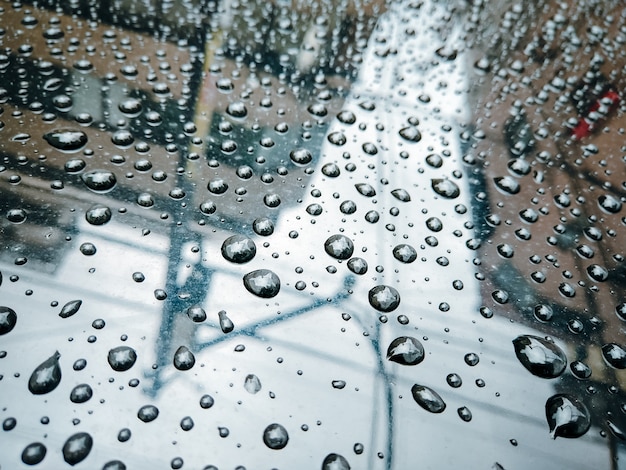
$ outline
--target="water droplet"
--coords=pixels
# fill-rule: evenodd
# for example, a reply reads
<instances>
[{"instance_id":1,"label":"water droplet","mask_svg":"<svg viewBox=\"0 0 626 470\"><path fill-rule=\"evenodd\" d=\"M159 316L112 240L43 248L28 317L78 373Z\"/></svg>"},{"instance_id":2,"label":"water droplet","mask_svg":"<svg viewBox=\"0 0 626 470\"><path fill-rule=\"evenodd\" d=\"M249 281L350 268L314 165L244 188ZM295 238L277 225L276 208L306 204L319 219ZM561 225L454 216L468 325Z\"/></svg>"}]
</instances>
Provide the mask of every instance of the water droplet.
<instances>
[{"instance_id":1,"label":"water droplet","mask_svg":"<svg viewBox=\"0 0 626 470\"><path fill-rule=\"evenodd\" d=\"M62 450L63 456L65 461L72 466L77 464L84 460L89 454L93 445L93 440L91 435L85 432L79 432L69 437L65 443Z\"/></svg>"},{"instance_id":2,"label":"water droplet","mask_svg":"<svg viewBox=\"0 0 626 470\"><path fill-rule=\"evenodd\" d=\"M233 235L224 241L221 248L221 253L225 259L231 262L241 264L248 262L253 259L256 253L256 244L250 239L241 235Z\"/></svg>"},{"instance_id":3,"label":"water droplet","mask_svg":"<svg viewBox=\"0 0 626 470\"><path fill-rule=\"evenodd\" d=\"M155 420L159 416L159 411L157 407L153 405L144 405L138 410L137 416L140 420L147 423Z\"/></svg>"},{"instance_id":4,"label":"water droplet","mask_svg":"<svg viewBox=\"0 0 626 470\"><path fill-rule=\"evenodd\" d=\"M58 361L61 356L57 350L55 353L35 368L29 379L28 386L29 390L35 395L46 394L54 390L59 384L61 380L61 369Z\"/></svg>"},{"instance_id":5,"label":"water droplet","mask_svg":"<svg viewBox=\"0 0 626 470\"><path fill-rule=\"evenodd\" d=\"M220 178L215 178L217 179L214 179L209 182L207 187L210 192L217 195L222 194L224 194L228 189L228 185L224 180Z\"/></svg>"},{"instance_id":6,"label":"water droplet","mask_svg":"<svg viewBox=\"0 0 626 470\"><path fill-rule=\"evenodd\" d=\"M4 306L0 306L0 336L9 333L15 326L17 322L17 315L14 310L8 307Z\"/></svg>"},{"instance_id":7,"label":"water droplet","mask_svg":"<svg viewBox=\"0 0 626 470\"><path fill-rule=\"evenodd\" d=\"M574 396L563 394L557 394L548 399L545 406L547 420L552 438L560 437L571 438L576 438L585 434L588 430L591 424L589 411L585 405Z\"/></svg>"},{"instance_id":8,"label":"water droplet","mask_svg":"<svg viewBox=\"0 0 626 470\"><path fill-rule=\"evenodd\" d=\"M181 420L180 425L181 429L185 431L187 431L191 430L194 426L194 422L192 418L188 416L186 416Z\"/></svg>"},{"instance_id":9,"label":"water droplet","mask_svg":"<svg viewBox=\"0 0 626 470\"><path fill-rule=\"evenodd\" d=\"M434 191L439 195L446 198L451 199L457 198L460 194L460 189L456 183L448 179L442 179L439 178L431 180L431 184Z\"/></svg>"},{"instance_id":10,"label":"water droplet","mask_svg":"<svg viewBox=\"0 0 626 470\"><path fill-rule=\"evenodd\" d=\"M120 111L124 114L129 117L137 117L141 112L143 107L141 101L135 98L128 98L121 102L118 107Z\"/></svg>"},{"instance_id":11,"label":"water droplet","mask_svg":"<svg viewBox=\"0 0 626 470\"><path fill-rule=\"evenodd\" d=\"M123 129L115 131L111 137L111 142L117 146L123 149L128 148L134 143L135 139L133 135L130 131Z\"/></svg>"},{"instance_id":12,"label":"water droplet","mask_svg":"<svg viewBox=\"0 0 626 470\"><path fill-rule=\"evenodd\" d=\"M452 373L448 375L447 374L446 380L448 384L449 385L454 388L458 388L462 385L462 381L461 377L457 374L456 373Z\"/></svg>"},{"instance_id":13,"label":"water droplet","mask_svg":"<svg viewBox=\"0 0 626 470\"><path fill-rule=\"evenodd\" d=\"M394 287L383 285L378 285L371 289L368 294L369 303L376 310L387 313L396 309L400 303L400 296L398 291Z\"/></svg>"},{"instance_id":14,"label":"water droplet","mask_svg":"<svg viewBox=\"0 0 626 470\"><path fill-rule=\"evenodd\" d=\"M344 110L340 112L339 112L337 116L337 119L342 123L350 125L355 123L356 121L356 117L354 113L350 111Z\"/></svg>"},{"instance_id":15,"label":"water droplet","mask_svg":"<svg viewBox=\"0 0 626 470\"><path fill-rule=\"evenodd\" d=\"M599 197L598 199L598 203L601 209L608 213L613 213L611 214L617 213L621 210L622 204L619 200L610 194L606 194Z\"/></svg>"},{"instance_id":16,"label":"water droplet","mask_svg":"<svg viewBox=\"0 0 626 470\"><path fill-rule=\"evenodd\" d=\"M609 276L608 270L604 267L597 264L593 264L587 267L587 272L590 278L598 282L603 282L607 280Z\"/></svg>"},{"instance_id":17,"label":"water droplet","mask_svg":"<svg viewBox=\"0 0 626 470\"><path fill-rule=\"evenodd\" d=\"M457 412L459 416L463 421L467 422L471 421L472 417L472 415L471 411L466 407L464 406L457 409Z\"/></svg>"},{"instance_id":18,"label":"water droplet","mask_svg":"<svg viewBox=\"0 0 626 470\"><path fill-rule=\"evenodd\" d=\"M45 445L39 442L34 442L25 447L23 451L21 456L22 462L28 465L36 465L40 463L44 459L47 452Z\"/></svg>"},{"instance_id":19,"label":"water droplet","mask_svg":"<svg viewBox=\"0 0 626 470\"><path fill-rule=\"evenodd\" d=\"M477 354L473 353L469 353L464 356L464 360L468 366L476 366L479 362L479 357Z\"/></svg>"},{"instance_id":20,"label":"water droplet","mask_svg":"<svg viewBox=\"0 0 626 470\"><path fill-rule=\"evenodd\" d=\"M205 321L207 317L205 310L201 307L197 305L190 307L187 310L187 314L190 319L195 322L199 323Z\"/></svg>"},{"instance_id":21,"label":"water droplet","mask_svg":"<svg viewBox=\"0 0 626 470\"><path fill-rule=\"evenodd\" d=\"M64 168L66 172L71 173L77 173L83 170L86 166L86 164L84 160L80 159L70 159L64 164Z\"/></svg>"},{"instance_id":22,"label":"water droplet","mask_svg":"<svg viewBox=\"0 0 626 470\"><path fill-rule=\"evenodd\" d=\"M105 193L111 190L115 187L117 181L115 176L112 172L104 170L95 170L82 175L82 179L86 186L93 191L99 193Z\"/></svg>"},{"instance_id":23,"label":"water droplet","mask_svg":"<svg viewBox=\"0 0 626 470\"><path fill-rule=\"evenodd\" d=\"M329 142L337 146L344 146L347 141L345 135L341 132L336 131L338 132L333 132L329 134L327 138Z\"/></svg>"},{"instance_id":24,"label":"water droplet","mask_svg":"<svg viewBox=\"0 0 626 470\"><path fill-rule=\"evenodd\" d=\"M221 330L226 334L232 332L234 328L234 324L231 319L227 316L227 312L223 310L218 312L219 322Z\"/></svg>"},{"instance_id":25,"label":"water droplet","mask_svg":"<svg viewBox=\"0 0 626 470\"><path fill-rule=\"evenodd\" d=\"M267 236L271 235L274 231L274 225L272 221L268 218L262 217L263 218L258 218L254 220L253 225L253 229L256 234L262 236Z\"/></svg>"},{"instance_id":26,"label":"water droplet","mask_svg":"<svg viewBox=\"0 0 626 470\"><path fill-rule=\"evenodd\" d=\"M307 149L301 148L299 149L295 149L290 152L290 157L293 162L299 165L307 165L312 161L313 157L311 153Z\"/></svg>"},{"instance_id":27,"label":"water droplet","mask_svg":"<svg viewBox=\"0 0 626 470\"><path fill-rule=\"evenodd\" d=\"M324 246L326 253L332 257L336 259L344 260L349 259L352 255L354 250L354 246L352 241L347 237L343 235L338 234L330 236L325 242Z\"/></svg>"},{"instance_id":28,"label":"water droplet","mask_svg":"<svg viewBox=\"0 0 626 470\"><path fill-rule=\"evenodd\" d=\"M190 369L194 366L195 362L195 358L193 354L185 345L179 347L176 351L174 355L173 362L175 368L182 371L186 371Z\"/></svg>"},{"instance_id":29,"label":"water droplet","mask_svg":"<svg viewBox=\"0 0 626 470\"><path fill-rule=\"evenodd\" d=\"M276 194L272 193L267 193L264 197L263 201L266 206L271 208L275 208L279 206L281 202L281 201L280 197Z\"/></svg>"},{"instance_id":30,"label":"water droplet","mask_svg":"<svg viewBox=\"0 0 626 470\"><path fill-rule=\"evenodd\" d=\"M412 142L419 142L422 137L420 132L417 127L413 126L403 127L399 132L400 136L406 140Z\"/></svg>"},{"instance_id":31,"label":"water droplet","mask_svg":"<svg viewBox=\"0 0 626 470\"><path fill-rule=\"evenodd\" d=\"M263 298L271 298L277 295L280 289L280 278L273 272L266 269L259 269L261 270L256 270L244 275L243 280L244 285L249 292Z\"/></svg>"},{"instance_id":32,"label":"water droplet","mask_svg":"<svg viewBox=\"0 0 626 470\"><path fill-rule=\"evenodd\" d=\"M92 388L87 384L79 384L73 388L70 394L70 401L74 403L83 403L91 399L93 394Z\"/></svg>"},{"instance_id":33,"label":"water droplet","mask_svg":"<svg viewBox=\"0 0 626 470\"><path fill-rule=\"evenodd\" d=\"M402 365L416 365L422 362L424 358L424 349L421 343L414 337L402 336L393 340L390 344L387 350L387 359Z\"/></svg>"},{"instance_id":34,"label":"water droplet","mask_svg":"<svg viewBox=\"0 0 626 470\"><path fill-rule=\"evenodd\" d=\"M394 247L393 252L393 256L399 261L403 263L411 263L415 261L417 257L417 253L415 249L411 245L405 244L401 244Z\"/></svg>"},{"instance_id":35,"label":"water droplet","mask_svg":"<svg viewBox=\"0 0 626 470\"><path fill-rule=\"evenodd\" d=\"M87 136L84 132L70 129L57 129L43 135L44 138L50 145L59 150L66 152L75 152L83 148L87 144L88 140Z\"/></svg>"},{"instance_id":36,"label":"water droplet","mask_svg":"<svg viewBox=\"0 0 626 470\"><path fill-rule=\"evenodd\" d=\"M350 271L358 275L362 275L366 273L368 269L368 264L364 259L357 257L349 259L347 265Z\"/></svg>"},{"instance_id":37,"label":"water droplet","mask_svg":"<svg viewBox=\"0 0 626 470\"><path fill-rule=\"evenodd\" d=\"M289 440L289 436L287 431L281 424L273 423L266 427L263 434L263 441L269 449L279 450L284 448L287 444Z\"/></svg>"},{"instance_id":38,"label":"water droplet","mask_svg":"<svg viewBox=\"0 0 626 470\"><path fill-rule=\"evenodd\" d=\"M365 215L365 220L370 223L377 223L380 218L380 216L378 212L374 210L369 210Z\"/></svg>"},{"instance_id":39,"label":"water droplet","mask_svg":"<svg viewBox=\"0 0 626 470\"><path fill-rule=\"evenodd\" d=\"M94 205L87 211L85 217L88 223L96 226L103 225L109 222L111 218L112 213L110 208L102 205Z\"/></svg>"},{"instance_id":40,"label":"water droplet","mask_svg":"<svg viewBox=\"0 0 626 470\"><path fill-rule=\"evenodd\" d=\"M128 346L120 346L110 350L107 358L110 365L112 369L119 372L128 370L135 364L137 357L136 351L132 348Z\"/></svg>"},{"instance_id":41,"label":"water droplet","mask_svg":"<svg viewBox=\"0 0 626 470\"><path fill-rule=\"evenodd\" d=\"M517 180L509 176L505 176L503 177L498 177L494 178L494 182L499 190L506 194L516 194L520 192L520 186Z\"/></svg>"},{"instance_id":42,"label":"water droplet","mask_svg":"<svg viewBox=\"0 0 626 470\"><path fill-rule=\"evenodd\" d=\"M602 346L602 353L605 360L609 365L617 369L626 369L626 350L621 346L617 344L613 343L609 343Z\"/></svg>"},{"instance_id":43,"label":"water droplet","mask_svg":"<svg viewBox=\"0 0 626 470\"><path fill-rule=\"evenodd\" d=\"M214 401L213 397L207 394L206 394L202 396L200 400L200 404L201 408L205 409L209 409L210 408L214 405Z\"/></svg>"},{"instance_id":44,"label":"water droplet","mask_svg":"<svg viewBox=\"0 0 626 470\"><path fill-rule=\"evenodd\" d=\"M591 368L583 362L579 361L575 361L570 364L570 368L572 372L577 378L582 379L587 379L591 376L592 372Z\"/></svg>"},{"instance_id":45,"label":"water droplet","mask_svg":"<svg viewBox=\"0 0 626 470\"><path fill-rule=\"evenodd\" d=\"M322 470L350 470L350 466L347 460L343 456L333 453L329 453L324 459L322 463Z\"/></svg>"},{"instance_id":46,"label":"water droplet","mask_svg":"<svg viewBox=\"0 0 626 470\"><path fill-rule=\"evenodd\" d=\"M376 192L374 188L370 185L366 183L358 183L360 184L355 184L355 187L360 194L367 197L372 197L376 195Z\"/></svg>"},{"instance_id":47,"label":"water droplet","mask_svg":"<svg viewBox=\"0 0 626 470\"><path fill-rule=\"evenodd\" d=\"M250 374L245 377L244 386L245 390L251 394L256 394L261 390L262 386L260 380L255 374Z\"/></svg>"},{"instance_id":48,"label":"water droplet","mask_svg":"<svg viewBox=\"0 0 626 470\"><path fill-rule=\"evenodd\" d=\"M103 466L102 470L127 470L127 469L126 465L122 462L118 460L113 460L108 462Z\"/></svg>"},{"instance_id":49,"label":"water droplet","mask_svg":"<svg viewBox=\"0 0 626 470\"><path fill-rule=\"evenodd\" d=\"M80 308L82 304L82 300L74 300L65 304L58 315L62 318L67 318L77 313Z\"/></svg>"},{"instance_id":50,"label":"water droplet","mask_svg":"<svg viewBox=\"0 0 626 470\"><path fill-rule=\"evenodd\" d=\"M327 176L332 178L337 177L340 175L340 170L338 166L334 163L326 163L322 168L322 173Z\"/></svg>"},{"instance_id":51,"label":"water droplet","mask_svg":"<svg viewBox=\"0 0 626 470\"><path fill-rule=\"evenodd\" d=\"M432 413L440 413L444 411L446 407L445 403L438 393L428 387L416 384L414 384L411 389L414 400L424 409Z\"/></svg>"},{"instance_id":52,"label":"water droplet","mask_svg":"<svg viewBox=\"0 0 626 470\"><path fill-rule=\"evenodd\" d=\"M544 378L555 378L561 375L567 366L567 359L565 353L554 343L543 338L530 335L522 335L514 339L513 343L516 355L518 359L526 369L534 375Z\"/></svg>"},{"instance_id":53,"label":"water droplet","mask_svg":"<svg viewBox=\"0 0 626 470\"><path fill-rule=\"evenodd\" d=\"M331 384L333 388L341 390L341 389L345 388L346 384L346 381L342 380L333 380L331 383Z\"/></svg>"},{"instance_id":54,"label":"water droplet","mask_svg":"<svg viewBox=\"0 0 626 470\"><path fill-rule=\"evenodd\" d=\"M246 117L248 113L245 105L241 102L233 102L228 105L226 111L230 116L236 118L241 119Z\"/></svg>"},{"instance_id":55,"label":"water droplet","mask_svg":"<svg viewBox=\"0 0 626 470\"><path fill-rule=\"evenodd\" d=\"M395 198L403 202L407 202L411 201L411 199L410 195L406 190L399 188L394 190L391 193Z\"/></svg>"}]
</instances>

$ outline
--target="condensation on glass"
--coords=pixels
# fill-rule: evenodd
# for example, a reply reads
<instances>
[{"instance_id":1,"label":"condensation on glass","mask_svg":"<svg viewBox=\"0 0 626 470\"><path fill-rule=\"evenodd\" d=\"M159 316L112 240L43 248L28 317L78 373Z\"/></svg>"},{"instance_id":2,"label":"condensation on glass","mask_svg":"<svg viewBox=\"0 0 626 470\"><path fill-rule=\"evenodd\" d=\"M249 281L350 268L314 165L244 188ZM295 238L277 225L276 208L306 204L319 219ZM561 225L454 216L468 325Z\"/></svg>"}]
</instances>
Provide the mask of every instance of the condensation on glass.
<instances>
[{"instance_id":1,"label":"condensation on glass","mask_svg":"<svg viewBox=\"0 0 626 470\"><path fill-rule=\"evenodd\" d=\"M511 2L403 0L109 2L44 0L0 3L0 468L171 469L402 469L555 469L624 468L626 429L626 271L624 263L625 144L626 10L618 1Z\"/></svg>"}]
</instances>

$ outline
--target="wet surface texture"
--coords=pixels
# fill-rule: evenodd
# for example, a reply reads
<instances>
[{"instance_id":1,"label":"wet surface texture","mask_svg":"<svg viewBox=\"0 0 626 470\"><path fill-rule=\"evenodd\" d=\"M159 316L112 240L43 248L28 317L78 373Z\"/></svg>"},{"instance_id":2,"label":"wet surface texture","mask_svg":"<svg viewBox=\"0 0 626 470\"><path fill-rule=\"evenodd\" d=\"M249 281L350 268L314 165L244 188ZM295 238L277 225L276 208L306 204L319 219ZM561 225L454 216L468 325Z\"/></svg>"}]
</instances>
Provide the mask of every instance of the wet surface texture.
<instances>
[{"instance_id":1,"label":"wet surface texture","mask_svg":"<svg viewBox=\"0 0 626 470\"><path fill-rule=\"evenodd\" d=\"M0 2L0 468L143 469L147 468L198 469L612 469L626 468L626 368L625 161L626 10L619 1L511 2L382 0L113 2Z\"/></svg>"}]
</instances>

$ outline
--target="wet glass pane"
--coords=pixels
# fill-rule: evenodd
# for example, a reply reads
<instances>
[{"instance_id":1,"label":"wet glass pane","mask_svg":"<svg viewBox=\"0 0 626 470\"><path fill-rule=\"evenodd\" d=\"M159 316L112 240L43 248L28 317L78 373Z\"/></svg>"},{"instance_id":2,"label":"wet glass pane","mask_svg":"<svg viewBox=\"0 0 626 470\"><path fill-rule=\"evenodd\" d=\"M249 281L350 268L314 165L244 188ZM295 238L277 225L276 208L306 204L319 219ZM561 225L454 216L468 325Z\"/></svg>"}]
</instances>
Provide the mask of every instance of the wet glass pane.
<instances>
[{"instance_id":1,"label":"wet glass pane","mask_svg":"<svg viewBox=\"0 0 626 470\"><path fill-rule=\"evenodd\" d=\"M171 469L405 469L577 469L626 468L626 375L625 160L626 9L618 1L565 2L325 0L327 1L45 1L0 3L0 421L0 468Z\"/></svg>"}]
</instances>

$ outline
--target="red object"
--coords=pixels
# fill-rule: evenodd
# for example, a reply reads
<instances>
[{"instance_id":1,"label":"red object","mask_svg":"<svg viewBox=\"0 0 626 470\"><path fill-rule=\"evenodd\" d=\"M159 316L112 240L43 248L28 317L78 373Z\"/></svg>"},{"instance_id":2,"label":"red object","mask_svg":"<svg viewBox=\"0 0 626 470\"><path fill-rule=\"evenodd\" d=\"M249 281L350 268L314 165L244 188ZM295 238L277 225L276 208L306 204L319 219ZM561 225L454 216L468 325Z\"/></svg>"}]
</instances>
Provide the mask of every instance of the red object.
<instances>
[{"instance_id":1,"label":"red object","mask_svg":"<svg viewBox=\"0 0 626 470\"><path fill-rule=\"evenodd\" d=\"M576 139L581 139L592 134L608 115L616 109L620 101L620 96L614 89L610 88L594 102L586 115L580 118L577 125L572 130L572 136ZM593 117L595 113L598 117Z\"/></svg>"}]
</instances>

